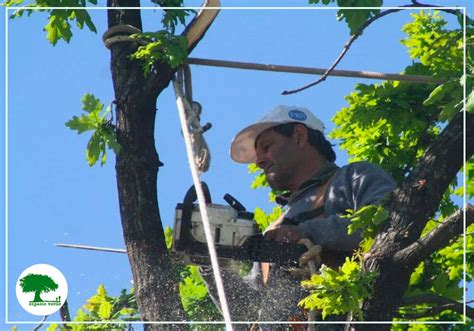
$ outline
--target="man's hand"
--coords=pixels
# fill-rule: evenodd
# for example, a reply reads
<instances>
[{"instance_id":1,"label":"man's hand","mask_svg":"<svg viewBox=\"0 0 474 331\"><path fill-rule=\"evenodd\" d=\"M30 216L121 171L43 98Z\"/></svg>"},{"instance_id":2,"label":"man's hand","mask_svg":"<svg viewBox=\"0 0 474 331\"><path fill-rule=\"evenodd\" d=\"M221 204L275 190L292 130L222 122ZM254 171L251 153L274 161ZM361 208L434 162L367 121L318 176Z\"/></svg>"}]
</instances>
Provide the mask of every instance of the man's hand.
<instances>
[{"instance_id":1,"label":"man's hand","mask_svg":"<svg viewBox=\"0 0 474 331\"><path fill-rule=\"evenodd\" d=\"M264 238L267 240L273 240L282 243L297 243L301 238L298 228L298 226L294 225L278 225L280 226L267 230L264 234Z\"/></svg>"}]
</instances>

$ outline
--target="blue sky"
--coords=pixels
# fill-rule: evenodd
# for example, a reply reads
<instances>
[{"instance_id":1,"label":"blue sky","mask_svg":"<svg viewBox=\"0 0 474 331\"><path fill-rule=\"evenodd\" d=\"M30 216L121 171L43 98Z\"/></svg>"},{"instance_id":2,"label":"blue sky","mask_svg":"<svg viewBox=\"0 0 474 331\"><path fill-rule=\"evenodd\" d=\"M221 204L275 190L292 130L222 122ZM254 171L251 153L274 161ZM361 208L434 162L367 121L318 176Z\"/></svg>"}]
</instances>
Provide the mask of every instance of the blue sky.
<instances>
[{"instance_id":1,"label":"blue sky","mask_svg":"<svg viewBox=\"0 0 474 331\"><path fill-rule=\"evenodd\" d=\"M111 295L118 295L121 288L131 288L131 273L126 255L56 248L55 243L82 244L118 248L124 248L119 214L113 155L109 152L107 165L90 168L85 161L85 148L90 135L77 135L63 124L73 116L81 114L81 98L86 93L92 93L106 105L114 99L109 67L110 55L100 37L106 29L106 13L103 9L90 12L99 34L75 30L71 44L60 42L54 47L47 42L42 28L46 23L46 15L41 13L8 22L8 168L8 302L8 321L35 321L40 319L22 310L15 298L14 288L17 277L28 266L39 263L51 264L62 270L69 284L69 304L72 315L94 293L99 284L104 284ZM329 133L333 127L331 117L346 104L344 96L350 93L358 82L370 83L375 81L333 77L317 87L292 96L281 96L281 91L302 86L315 78L305 75L249 71L199 66L192 66L194 98L203 105L202 122L211 121L214 127L205 135L212 154L211 168L203 177L210 187L214 202L223 203L222 196L229 192L251 210L258 206L270 209L266 192L250 190L252 178L245 166L233 163L228 156L229 145L235 133L279 104L308 106L325 124ZM254 10L222 10L208 33L191 55L193 57L324 68L330 66L350 35L346 25L336 20L334 10ZM158 180L158 196L162 220L165 225L172 225L174 209L192 183L182 139L173 91L168 87L157 101L156 140L157 149L164 166L160 170ZM395 73L402 71L411 61L399 41L404 37L400 27L409 20L409 11L390 15L372 25L353 46L338 68ZM143 11L144 30L159 30L160 11ZM272 1L274 5L305 5L306 1ZM247 5L251 2L222 0L224 6ZM338 165L346 164L347 156L337 148ZM0 274L5 274L5 256L2 245ZM0 135L2 161L5 156L4 135ZM467 1L451 1L450 5L468 5ZM0 315L3 323L5 313L2 299ZM0 296L4 298L6 289L1 285ZM5 199L0 199L1 209L5 209ZM0 234L3 242L5 228L1 227ZM5 66L1 66L0 75L5 76ZM3 188L6 180L1 175L0 180ZM5 24L0 27L3 40ZM5 83L0 83L3 97ZM3 173L6 162L0 162ZM1 116L3 129L6 120ZM252 5L266 5L261 1ZM201 4L193 0L192 5Z\"/></svg>"}]
</instances>

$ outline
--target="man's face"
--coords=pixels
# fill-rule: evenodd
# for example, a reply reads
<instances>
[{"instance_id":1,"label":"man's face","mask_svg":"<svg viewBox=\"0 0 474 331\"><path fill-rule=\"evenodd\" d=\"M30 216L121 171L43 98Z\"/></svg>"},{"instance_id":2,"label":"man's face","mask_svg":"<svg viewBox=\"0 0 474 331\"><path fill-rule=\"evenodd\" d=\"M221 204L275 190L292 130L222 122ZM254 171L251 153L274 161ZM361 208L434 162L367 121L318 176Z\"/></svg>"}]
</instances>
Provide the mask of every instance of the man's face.
<instances>
[{"instance_id":1,"label":"man's face","mask_svg":"<svg viewBox=\"0 0 474 331\"><path fill-rule=\"evenodd\" d=\"M268 183L273 189L280 190L286 190L292 187L294 175L297 163L297 150L292 137L287 137L274 131L275 130L269 129L258 136L256 143L257 164L264 172L267 178Z\"/></svg>"}]
</instances>

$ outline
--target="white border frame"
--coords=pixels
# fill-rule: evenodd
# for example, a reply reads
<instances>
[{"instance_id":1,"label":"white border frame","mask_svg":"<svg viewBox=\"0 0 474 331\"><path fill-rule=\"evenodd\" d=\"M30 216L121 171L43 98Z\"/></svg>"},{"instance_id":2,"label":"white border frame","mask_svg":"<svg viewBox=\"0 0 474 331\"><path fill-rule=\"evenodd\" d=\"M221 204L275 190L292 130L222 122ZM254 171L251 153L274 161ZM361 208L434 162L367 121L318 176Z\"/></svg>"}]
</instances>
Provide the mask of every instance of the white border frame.
<instances>
[{"instance_id":1,"label":"white border frame","mask_svg":"<svg viewBox=\"0 0 474 331\"><path fill-rule=\"evenodd\" d=\"M121 325L152 324L170 325L175 324L206 325L225 325L225 321L120 321L94 322L79 322L73 321L69 322L57 321L8 321L8 284L8 23L9 11L14 11L31 9L35 10L72 9L102 10L115 9L123 10L132 9L138 9L135 7L41 7L35 8L22 6L24 7L5 7L5 323L22 325L27 324L37 324L41 323L48 324L117 324ZM463 198L463 203L464 207L463 214L464 235L463 248L463 321L358 321L350 322L350 324L465 324L467 320L466 312L467 300L466 273L466 211L467 201L465 188ZM342 9L346 10L355 9L355 7L304 7L300 6L292 7L287 7L283 6L275 7L227 6L229 7L207 7L204 9L235 10L337 10ZM463 22L464 26L463 37L463 73L466 78L466 7L385 7L357 7L356 9L379 9L426 10L448 9L461 10L463 14ZM232 321L232 325L253 324L253 323L264 324L347 324L347 322L334 321L318 321L317 323L305 321L300 322L278 321ZM140 10L187 9L198 10L202 9L202 7L191 6L189 7L140 7ZM464 110L463 125L463 164L466 165L466 114ZM466 109L466 84L463 85L463 108ZM463 176L463 186L466 187L466 172L464 167Z\"/></svg>"}]
</instances>

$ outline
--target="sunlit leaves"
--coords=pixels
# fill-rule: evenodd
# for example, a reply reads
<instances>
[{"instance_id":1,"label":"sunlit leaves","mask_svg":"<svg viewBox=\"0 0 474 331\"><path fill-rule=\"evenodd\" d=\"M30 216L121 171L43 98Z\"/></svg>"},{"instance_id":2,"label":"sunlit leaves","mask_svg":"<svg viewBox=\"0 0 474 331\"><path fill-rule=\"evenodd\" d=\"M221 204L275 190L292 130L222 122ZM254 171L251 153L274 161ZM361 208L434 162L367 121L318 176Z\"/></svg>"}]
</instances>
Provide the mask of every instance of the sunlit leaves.
<instances>
[{"instance_id":1,"label":"sunlit leaves","mask_svg":"<svg viewBox=\"0 0 474 331\"><path fill-rule=\"evenodd\" d=\"M355 34L368 19L374 16L380 12L380 9L352 9L352 8L363 7L378 7L382 6L383 0L337 0L337 5L340 7L352 7L349 9L340 9L337 13L337 20L345 20L347 24L350 29L351 34Z\"/></svg>"},{"instance_id":2,"label":"sunlit leaves","mask_svg":"<svg viewBox=\"0 0 474 331\"><path fill-rule=\"evenodd\" d=\"M311 294L307 297L300 301L299 305L307 309L313 310L317 309L321 310L323 319L329 315L336 315L345 314L351 312L355 315L361 318L360 301L371 296L371 284L376 275L374 272L368 273L362 271L359 263L354 260L347 258L344 263L337 271L324 265L320 268L320 274L313 274L310 280L301 282L304 287L310 290Z\"/></svg>"},{"instance_id":3,"label":"sunlit leaves","mask_svg":"<svg viewBox=\"0 0 474 331\"><path fill-rule=\"evenodd\" d=\"M47 331L68 330L76 331L95 330L128 330L130 325L124 324L113 324L114 321L136 321L140 320L138 309L133 290L130 293L123 289L118 297L109 296L104 286L99 284L97 293L88 299L86 303L77 311L76 315L73 319L73 322L101 322L101 324L74 324L62 325L52 324ZM111 322L109 323L102 323L104 322Z\"/></svg>"},{"instance_id":4,"label":"sunlit leaves","mask_svg":"<svg viewBox=\"0 0 474 331\"><path fill-rule=\"evenodd\" d=\"M153 66L157 62L163 62L169 64L173 69L184 63L187 58L187 50L188 42L186 36L176 36L167 31L163 31L153 32L155 33L150 32L131 35L131 38L142 39L150 42L145 45L139 47L135 53L131 55L131 59L139 60L142 64L145 75L149 75Z\"/></svg>"},{"instance_id":5,"label":"sunlit leaves","mask_svg":"<svg viewBox=\"0 0 474 331\"><path fill-rule=\"evenodd\" d=\"M369 205L361 208L356 211L350 209L346 215L340 216L345 218L349 218L351 222L348 227L348 235L355 233L357 231L361 231L361 235L364 239L368 237L373 238L377 234L380 227L388 218L388 213L383 206Z\"/></svg>"},{"instance_id":6,"label":"sunlit leaves","mask_svg":"<svg viewBox=\"0 0 474 331\"><path fill-rule=\"evenodd\" d=\"M281 207L277 206L276 207L275 206L270 214L265 213L261 208L256 208L254 211L254 219L257 224L259 229L263 232L269 225L281 216L282 212L282 211Z\"/></svg>"},{"instance_id":7,"label":"sunlit leaves","mask_svg":"<svg viewBox=\"0 0 474 331\"><path fill-rule=\"evenodd\" d=\"M182 280L179 285L179 290L183 307L189 319L192 320L201 321L218 320L222 318L220 314L210 298L208 294L207 289L198 271L198 266L187 266L181 274Z\"/></svg>"},{"instance_id":8,"label":"sunlit leaves","mask_svg":"<svg viewBox=\"0 0 474 331\"><path fill-rule=\"evenodd\" d=\"M191 13L196 12L191 9L170 9L164 8L164 14L162 20L162 24L167 30L173 34L175 33L175 30L178 24L184 25L186 17ZM175 8L183 6L183 0L151 0L155 3L162 7L175 7Z\"/></svg>"},{"instance_id":9,"label":"sunlit leaves","mask_svg":"<svg viewBox=\"0 0 474 331\"><path fill-rule=\"evenodd\" d=\"M408 49L410 57L414 59L419 59L422 64L430 69L433 74L449 74L456 73L461 74L463 61L463 47L462 30L449 30L445 29L447 22L441 17L437 11L425 13L424 10L417 14L411 14L413 21L405 25L402 30L408 35L402 42Z\"/></svg>"},{"instance_id":10,"label":"sunlit leaves","mask_svg":"<svg viewBox=\"0 0 474 331\"><path fill-rule=\"evenodd\" d=\"M166 226L164 230L165 240L167 249L169 250L172 248L173 240L173 230L170 226Z\"/></svg>"},{"instance_id":11,"label":"sunlit leaves","mask_svg":"<svg viewBox=\"0 0 474 331\"><path fill-rule=\"evenodd\" d=\"M401 180L421 156L423 151L436 135L438 131L435 121L439 109L438 105L431 105L423 106L423 102L428 96L431 91L430 87L425 85L394 82L385 82L381 84L373 85L357 84L356 91L345 97L350 105L341 109L333 118L336 127L330 134L331 138L339 139L341 148L346 150L350 156L352 161L364 160L381 165L386 170L393 175L396 180ZM407 72L411 74L419 74L427 71L421 65L414 65L407 68Z\"/></svg>"},{"instance_id":12,"label":"sunlit leaves","mask_svg":"<svg viewBox=\"0 0 474 331\"><path fill-rule=\"evenodd\" d=\"M86 113L79 117L75 116L65 124L66 126L80 134L89 131L93 132L91 137L87 145L86 153L86 157L89 165L92 166L100 159L102 166L106 161L106 149L111 149L116 153L120 153L120 146L116 140L116 137L114 127L108 118L108 116L111 112L110 106L105 112L102 112L104 106L100 101L91 94L86 94L83 98L83 109Z\"/></svg>"},{"instance_id":13,"label":"sunlit leaves","mask_svg":"<svg viewBox=\"0 0 474 331\"><path fill-rule=\"evenodd\" d=\"M46 33L47 38L52 45L56 45L59 40L70 41L72 37L72 31L71 22L76 22L76 26L82 30L85 24L91 32L97 33L97 30L87 10L79 9L47 9L44 7L86 7L88 3L95 5L97 4L97 0L57 0L53 1L49 0L37 0L32 3L27 5L23 8L17 10L9 17L12 18L20 17L25 13L29 16L33 13L39 11L46 11L49 13L48 22L43 29ZM3 3L2 5L9 6L19 5L24 2L21 0L11 0Z\"/></svg>"}]
</instances>

